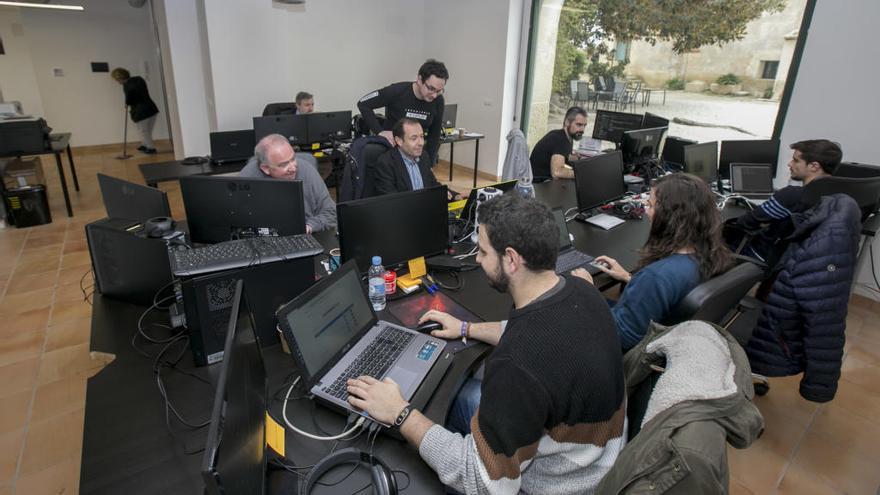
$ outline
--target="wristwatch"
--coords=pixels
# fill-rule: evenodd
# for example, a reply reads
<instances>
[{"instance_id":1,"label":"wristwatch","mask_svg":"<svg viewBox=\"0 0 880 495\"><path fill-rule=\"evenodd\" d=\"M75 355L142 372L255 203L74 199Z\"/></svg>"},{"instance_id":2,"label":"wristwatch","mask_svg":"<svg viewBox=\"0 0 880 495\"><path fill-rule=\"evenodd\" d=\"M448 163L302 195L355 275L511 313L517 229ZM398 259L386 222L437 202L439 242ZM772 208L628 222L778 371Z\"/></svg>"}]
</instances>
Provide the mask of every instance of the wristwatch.
<instances>
[{"instance_id":1,"label":"wristwatch","mask_svg":"<svg viewBox=\"0 0 880 495\"><path fill-rule=\"evenodd\" d=\"M410 405L406 405L400 412L396 418L393 422L391 426L395 429L399 429L406 420L410 414L412 409Z\"/></svg>"}]
</instances>

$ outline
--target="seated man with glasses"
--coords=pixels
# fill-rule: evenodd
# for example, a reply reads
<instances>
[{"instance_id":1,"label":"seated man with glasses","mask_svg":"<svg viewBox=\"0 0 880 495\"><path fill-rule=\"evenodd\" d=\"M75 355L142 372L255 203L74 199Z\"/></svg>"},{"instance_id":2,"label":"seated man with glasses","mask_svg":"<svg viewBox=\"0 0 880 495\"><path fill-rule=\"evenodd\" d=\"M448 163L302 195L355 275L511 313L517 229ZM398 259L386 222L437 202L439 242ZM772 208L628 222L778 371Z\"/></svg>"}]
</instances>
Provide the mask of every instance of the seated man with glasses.
<instances>
[{"instance_id":1,"label":"seated man with glasses","mask_svg":"<svg viewBox=\"0 0 880 495\"><path fill-rule=\"evenodd\" d=\"M316 159L308 153L297 154L284 136L277 134L270 134L261 139L255 147L255 156L251 158L239 173L239 177L256 178L271 178L285 180L298 180L302 182L306 230L308 234L320 231L333 229L337 226L336 205L330 197L326 185L318 172Z\"/></svg>"},{"instance_id":2,"label":"seated man with glasses","mask_svg":"<svg viewBox=\"0 0 880 495\"><path fill-rule=\"evenodd\" d=\"M396 122L405 117L419 121L426 132L426 147L427 163L432 166L436 163L441 131L444 106L443 92L449 75L444 63L429 58L419 69L416 81L398 82L367 94L358 101L358 108L362 117L373 133L383 136L394 146L395 142L391 131ZM385 107L384 127L375 115L374 110Z\"/></svg>"}]
</instances>

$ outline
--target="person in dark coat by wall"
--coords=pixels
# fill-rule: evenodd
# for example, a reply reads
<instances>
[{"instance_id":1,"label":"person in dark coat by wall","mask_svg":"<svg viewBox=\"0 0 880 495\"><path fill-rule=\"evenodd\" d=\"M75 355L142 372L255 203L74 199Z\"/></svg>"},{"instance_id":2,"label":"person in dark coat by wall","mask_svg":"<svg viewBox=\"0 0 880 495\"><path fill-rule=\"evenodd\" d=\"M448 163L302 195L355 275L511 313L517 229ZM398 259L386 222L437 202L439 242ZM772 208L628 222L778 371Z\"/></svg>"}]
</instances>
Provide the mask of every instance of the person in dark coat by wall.
<instances>
[{"instance_id":1,"label":"person in dark coat by wall","mask_svg":"<svg viewBox=\"0 0 880 495\"><path fill-rule=\"evenodd\" d=\"M840 373L845 337L846 317L852 281L855 274L861 225L861 212L855 201L847 195L836 194L822 198L819 204L802 213L793 213L794 233L788 238L789 244L779 263L780 270L746 348L753 371L766 376L789 376L804 372L800 385L800 393L805 399L816 402L827 402L834 398Z\"/></svg>"},{"instance_id":2,"label":"person in dark coat by wall","mask_svg":"<svg viewBox=\"0 0 880 495\"><path fill-rule=\"evenodd\" d=\"M121 68L116 68L110 73L113 79L123 86L125 97L125 104L128 108L132 120L136 125L142 137L142 144L137 149L146 154L156 154L156 150L152 138L152 133L159 110L151 98L145 80L138 76L131 76L128 70Z\"/></svg>"}]
</instances>

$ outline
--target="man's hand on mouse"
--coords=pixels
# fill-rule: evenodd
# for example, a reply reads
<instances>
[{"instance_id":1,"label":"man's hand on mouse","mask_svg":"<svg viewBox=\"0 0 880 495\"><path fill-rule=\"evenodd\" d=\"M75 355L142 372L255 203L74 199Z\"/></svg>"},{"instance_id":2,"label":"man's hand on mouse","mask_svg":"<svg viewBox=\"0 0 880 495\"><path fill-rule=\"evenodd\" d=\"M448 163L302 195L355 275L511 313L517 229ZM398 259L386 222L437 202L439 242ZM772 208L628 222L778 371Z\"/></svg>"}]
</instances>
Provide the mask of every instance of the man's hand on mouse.
<instances>
[{"instance_id":1,"label":"man's hand on mouse","mask_svg":"<svg viewBox=\"0 0 880 495\"><path fill-rule=\"evenodd\" d=\"M439 330L433 330L430 334L435 337L451 340L459 338L461 334L461 320L458 319L447 313L435 310L428 310L418 321L419 325L423 324L429 321L433 321L441 324L443 328Z\"/></svg>"}]
</instances>

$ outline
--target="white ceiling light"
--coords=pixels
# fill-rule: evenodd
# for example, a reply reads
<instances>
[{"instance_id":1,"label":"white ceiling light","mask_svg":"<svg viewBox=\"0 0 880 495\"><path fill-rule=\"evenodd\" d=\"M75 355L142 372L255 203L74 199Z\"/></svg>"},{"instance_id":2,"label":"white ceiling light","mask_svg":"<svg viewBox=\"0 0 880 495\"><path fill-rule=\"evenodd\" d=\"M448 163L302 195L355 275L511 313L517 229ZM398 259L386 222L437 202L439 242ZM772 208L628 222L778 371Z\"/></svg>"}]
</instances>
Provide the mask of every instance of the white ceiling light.
<instances>
[{"instance_id":1,"label":"white ceiling light","mask_svg":"<svg viewBox=\"0 0 880 495\"><path fill-rule=\"evenodd\" d=\"M84 11L84 7L76 5L61 5L36 3L9 1L0 1L0 6L23 7L40 8L62 10Z\"/></svg>"}]
</instances>

